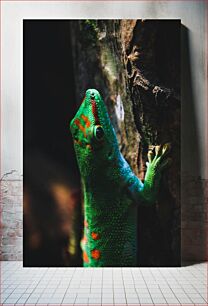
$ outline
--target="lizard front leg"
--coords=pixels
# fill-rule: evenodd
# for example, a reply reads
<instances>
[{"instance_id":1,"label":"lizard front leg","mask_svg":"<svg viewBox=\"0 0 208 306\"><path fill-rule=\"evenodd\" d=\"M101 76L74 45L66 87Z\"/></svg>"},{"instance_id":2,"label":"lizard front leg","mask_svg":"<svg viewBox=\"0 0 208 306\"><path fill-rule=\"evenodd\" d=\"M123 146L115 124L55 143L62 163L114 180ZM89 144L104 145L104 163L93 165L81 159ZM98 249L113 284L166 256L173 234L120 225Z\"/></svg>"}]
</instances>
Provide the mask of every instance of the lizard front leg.
<instances>
[{"instance_id":1,"label":"lizard front leg","mask_svg":"<svg viewBox=\"0 0 208 306\"><path fill-rule=\"evenodd\" d=\"M158 194L160 181L161 179L162 171L171 163L171 159L170 158L166 158L167 153L170 151L170 145L171 144L167 143L166 144L158 146L154 146L152 150L148 152L148 162L146 163L147 167L146 175L145 176L143 188L141 190L141 195L144 200L149 203L153 203L156 199ZM153 149L154 151L155 149L155 157L154 154Z\"/></svg>"},{"instance_id":2,"label":"lizard front leg","mask_svg":"<svg viewBox=\"0 0 208 306\"><path fill-rule=\"evenodd\" d=\"M170 164L171 160L170 158L165 158L170 149L170 144L168 143L161 146L153 146L152 150L148 152L148 156L147 169L145 177L144 183L137 177L131 172L126 181L127 189L135 203L152 204L155 202L159 189L160 182L163 169L167 167Z\"/></svg>"}]
</instances>

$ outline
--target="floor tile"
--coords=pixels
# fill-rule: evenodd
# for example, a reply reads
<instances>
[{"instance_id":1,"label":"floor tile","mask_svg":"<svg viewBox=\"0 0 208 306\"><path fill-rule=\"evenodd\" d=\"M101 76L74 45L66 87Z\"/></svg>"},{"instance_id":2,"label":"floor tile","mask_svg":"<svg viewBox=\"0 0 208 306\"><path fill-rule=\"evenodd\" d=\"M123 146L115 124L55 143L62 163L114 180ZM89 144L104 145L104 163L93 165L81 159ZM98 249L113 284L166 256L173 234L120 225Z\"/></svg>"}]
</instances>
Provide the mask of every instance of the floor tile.
<instances>
[{"instance_id":1,"label":"floor tile","mask_svg":"<svg viewBox=\"0 0 208 306\"><path fill-rule=\"evenodd\" d=\"M207 295L207 268L206 264L200 264L179 268L135 268L131 269L125 268L94 269L72 268L23 268L22 262L1 262L2 282L1 290L2 290L1 300L7 306L15 303L19 306L25 303L28 305L37 303L39 306L43 304L54 305L76 305L86 305L91 302L98 306L102 300L102 305L153 305L153 301L157 305L164 303L171 305L189 305L206 305Z\"/></svg>"}]
</instances>

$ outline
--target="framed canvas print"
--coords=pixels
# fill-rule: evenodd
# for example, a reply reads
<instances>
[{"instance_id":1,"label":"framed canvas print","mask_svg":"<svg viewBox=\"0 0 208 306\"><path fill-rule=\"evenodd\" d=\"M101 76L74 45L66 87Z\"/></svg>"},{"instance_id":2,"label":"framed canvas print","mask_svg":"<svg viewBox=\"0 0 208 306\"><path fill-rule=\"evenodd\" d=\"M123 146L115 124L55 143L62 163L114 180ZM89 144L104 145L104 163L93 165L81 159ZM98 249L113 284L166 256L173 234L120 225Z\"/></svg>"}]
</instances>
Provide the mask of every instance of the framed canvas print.
<instances>
[{"instance_id":1,"label":"framed canvas print","mask_svg":"<svg viewBox=\"0 0 208 306\"><path fill-rule=\"evenodd\" d=\"M0 56L1 152L0 169L1 175L0 234L0 305L25 304L106 305L203 304L207 303L207 140L207 21L207 1L101 1L17 1L2 0L0 4Z\"/></svg>"},{"instance_id":2,"label":"framed canvas print","mask_svg":"<svg viewBox=\"0 0 208 306\"><path fill-rule=\"evenodd\" d=\"M179 19L162 20L158 19L120 19L34 20L26 19L23 23L23 41L24 145L24 266L74 266L95 267L180 266L181 258L180 246L181 224L180 211L181 207L180 194L181 161L180 142L181 113L180 78L180 39L181 23Z\"/></svg>"}]
</instances>

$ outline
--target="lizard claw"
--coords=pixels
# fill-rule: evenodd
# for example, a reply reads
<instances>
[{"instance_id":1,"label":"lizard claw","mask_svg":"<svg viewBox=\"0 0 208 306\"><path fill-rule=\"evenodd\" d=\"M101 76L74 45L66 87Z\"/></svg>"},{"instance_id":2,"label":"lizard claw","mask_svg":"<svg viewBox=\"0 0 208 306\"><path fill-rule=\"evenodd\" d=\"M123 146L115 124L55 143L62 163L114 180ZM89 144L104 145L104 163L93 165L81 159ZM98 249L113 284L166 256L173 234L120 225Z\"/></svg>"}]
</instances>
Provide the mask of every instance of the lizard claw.
<instances>
[{"instance_id":1,"label":"lizard claw","mask_svg":"<svg viewBox=\"0 0 208 306\"><path fill-rule=\"evenodd\" d=\"M150 148L147 155L148 159L148 161L151 163L154 157L154 154L152 150Z\"/></svg>"},{"instance_id":2,"label":"lizard claw","mask_svg":"<svg viewBox=\"0 0 208 306\"><path fill-rule=\"evenodd\" d=\"M168 157L167 159L166 156L170 151L171 149L171 144L169 143L165 143L165 144L160 146L160 156L158 153L159 157L158 160L158 164L160 171L167 167L168 166L172 163L172 159Z\"/></svg>"},{"instance_id":3,"label":"lizard claw","mask_svg":"<svg viewBox=\"0 0 208 306\"><path fill-rule=\"evenodd\" d=\"M162 155L167 154L171 149L171 144L169 143L165 143L162 148Z\"/></svg>"},{"instance_id":4,"label":"lizard claw","mask_svg":"<svg viewBox=\"0 0 208 306\"><path fill-rule=\"evenodd\" d=\"M162 145L155 146L155 153L157 157L161 157L165 155L169 152L171 148L171 144L170 143L166 143Z\"/></svg>"},{"instance_id":5,"label":"lizard claw","mask_svg":"<svg viewBox=\"0 0 208 306\"><path fill-rule=\"evenodd\" d=\"M145 165L152 167L150 166L158 168L159 171L164 169L166 166L170 165L172 161L171 158L165 158L171 149L171 145L170 143L166 143L163 145L150 146L147 156L148 158L148 163ZM153 149L155 151L155 155L153 151Z\"/></svg>"},{"instance_id":6,"label":"lizard claw","mask_svg":"<svg viewBox=\"0 0 208 306\"><path fill-rule=\"evenodd\" d=\"M156 156L160 156L162 152L162 145L157 145L159 146L155 146L155 152Z\"/></svg>"}]
</instances>

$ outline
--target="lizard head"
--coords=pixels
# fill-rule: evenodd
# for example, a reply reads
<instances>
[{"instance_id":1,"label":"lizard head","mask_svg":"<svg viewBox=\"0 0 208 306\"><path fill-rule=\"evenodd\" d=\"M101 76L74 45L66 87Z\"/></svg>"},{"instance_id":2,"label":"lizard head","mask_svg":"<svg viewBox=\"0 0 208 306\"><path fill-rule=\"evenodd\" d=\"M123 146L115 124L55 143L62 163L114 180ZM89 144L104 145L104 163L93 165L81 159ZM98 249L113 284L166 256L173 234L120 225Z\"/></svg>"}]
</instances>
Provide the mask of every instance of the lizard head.
<instances>
[{"instance_id":1,"label":"lizard head","mask_svg":"<svg viewBox=\"0 0 208 306\"><path fill-rule=\"evenodd\" d=\"M97 164L99 160L100 166L104 166L104 162L112 158L114 152L118 147L116 136L113 128L111 124L110 119L106 107L102 98L100 94L97 90L93 89L88 89L82 102L75 116L72 120L70 124L70 128L74 142L74 146L79 167L82 175L87 174L88 169L92 169L89 167L93 167L93 163Z\"/></svg>"}]
</instances>

